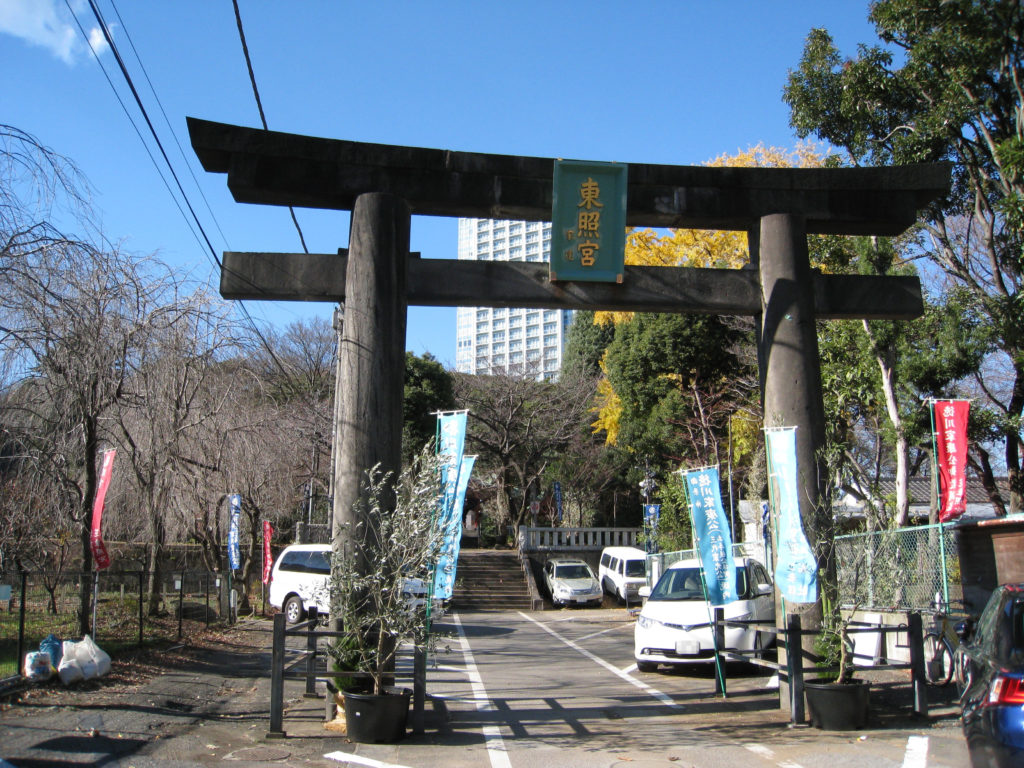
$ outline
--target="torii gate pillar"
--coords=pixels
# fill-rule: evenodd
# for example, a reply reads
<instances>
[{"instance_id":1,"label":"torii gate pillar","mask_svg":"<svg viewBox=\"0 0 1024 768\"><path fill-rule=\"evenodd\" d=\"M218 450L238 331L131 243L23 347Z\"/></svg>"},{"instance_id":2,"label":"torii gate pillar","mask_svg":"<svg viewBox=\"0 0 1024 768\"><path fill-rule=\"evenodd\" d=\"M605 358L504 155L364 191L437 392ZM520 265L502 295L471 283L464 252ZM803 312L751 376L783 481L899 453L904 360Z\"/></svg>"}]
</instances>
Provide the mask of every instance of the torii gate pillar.
<instances>
[{"instance_id":1,"label":"torii gate pillar","mask_svg":"<svg viewBox=\"0 0 1024 768\"><path fill-rule=\"evenodd\" d=\"M760 275L762 313L758 337L758 349L765 427L782 426L797 426L797 443L798 489L801 515L805 531L817 531L813 516L819 511L817 502L822 492L821 458L815 451L825 444L824 411L814 305L812 271L809 264L806 227L802 216L791 214L773 214L762 217L756 259ZM770 258L757 258L764 253Z\"/></svg>"},{"instance_id":2,"label":"torii gate pillar","mask_svg":"<svg viewBox=\"0 0 1024 768\"><path fill-rule=\"evenodd\" d=\"M335 437L336 455L332 533L336 548L349 539L345 532L353 517L353 507L359 498L365 470L378 465L383 473L393 472L397 478L401 463L402 410L407 308L406 282L411 216L409 207L402 199L387 193L364 193L357 198L352 212L345 281L344 320L339 356L340 393Z\"/></svg>"}]
</instances>

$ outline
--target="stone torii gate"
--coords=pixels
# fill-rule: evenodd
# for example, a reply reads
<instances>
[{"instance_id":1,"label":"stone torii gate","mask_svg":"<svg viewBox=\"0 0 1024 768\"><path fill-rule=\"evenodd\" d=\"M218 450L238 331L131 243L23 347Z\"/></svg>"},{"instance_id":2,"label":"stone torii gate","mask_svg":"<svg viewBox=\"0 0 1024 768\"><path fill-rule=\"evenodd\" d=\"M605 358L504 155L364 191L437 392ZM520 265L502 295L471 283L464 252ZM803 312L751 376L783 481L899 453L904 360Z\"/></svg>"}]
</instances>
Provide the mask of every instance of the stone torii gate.
<instances>
[{"instance_id":1,"label":"stone torii gate","mask_svg":"<svg viewBox=\"0 0 1024 768\"><path fill-rule=\"evenodd\" d=\"M759 317L757 346L766 425L796 426L800 513L808 530L827 490L822 488L818 450L824 443L824 420L815 319L862 318L912 319L924 312L918 278L822 275L809 267L807 234L896 235L915 223L919 211L949 188L950 168L944 164L878 168L806 169L701 167L629 164L626 223L631 226L738 230L749 234L751 265L741 270L626 266L622 283L550 282L547 264L420 259L408 252L411 214L550 221L554 160L359 143L258 130L188 118L192 145L206 172L227 173L227 184L237 202L352 211L349 248L334 254L224 253L220 293L226 298L344 302L334 507L335 537L359 494L360 476L379 462L384 471L399 470L407 305L522 307L745 315Z\"/></svg>"}]
</instances>

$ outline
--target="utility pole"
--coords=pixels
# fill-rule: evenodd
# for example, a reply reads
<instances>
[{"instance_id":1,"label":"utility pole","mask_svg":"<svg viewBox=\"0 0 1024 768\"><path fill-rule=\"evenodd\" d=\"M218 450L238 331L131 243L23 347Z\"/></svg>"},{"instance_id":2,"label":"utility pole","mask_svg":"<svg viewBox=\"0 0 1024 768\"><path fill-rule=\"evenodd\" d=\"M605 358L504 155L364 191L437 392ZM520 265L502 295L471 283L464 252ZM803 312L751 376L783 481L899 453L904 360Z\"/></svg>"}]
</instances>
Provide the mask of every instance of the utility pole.
<instances>
[{"instance_id":1,"label":"utility pole","mask_svg":"<svg viewBox=\"0 0 1024 768\"><path fill-rule=\"evenodd\" d=\"M341 349L344 318L344 307L341 303L334 308L332 326L336 334L336 376L332 417L330 467L328 492L329 496L328 531L333 533L333 502L335 491L337 461L338 431L341 384L342 380L341 369Z\"/></svg>"}]
</instances>

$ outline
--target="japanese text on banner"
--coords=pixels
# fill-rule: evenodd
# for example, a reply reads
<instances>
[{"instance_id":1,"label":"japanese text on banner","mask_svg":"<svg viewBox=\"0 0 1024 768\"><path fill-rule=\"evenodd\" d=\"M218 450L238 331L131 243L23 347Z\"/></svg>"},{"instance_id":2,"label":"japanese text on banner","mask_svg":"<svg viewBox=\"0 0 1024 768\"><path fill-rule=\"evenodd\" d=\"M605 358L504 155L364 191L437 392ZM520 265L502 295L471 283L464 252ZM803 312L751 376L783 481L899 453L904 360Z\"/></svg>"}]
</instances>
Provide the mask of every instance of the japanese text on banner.
<instances>
[{"instance_id":1,"label":"japanese text on banner","mask_svg":"<svg viewBox=\"0 0 1024 768\"><path fill-rule=\"evenodd\" d=\"M933 401L933 416L935 425L938 474L940 484L939 513L939 522L946 522L961 515L966 509L967 428L970 402L965 400L955 401Z\"/></svg>"},{"instance_id":2,"label":"japanese text on banner","mask_svg":"<svg viewBox=\"0 0 1024 768\"><path fill-rule=\"evenodd\" d=\"M725 604L737 600L735 571L731 534L722 504L718 469L714 466L702 469L682 472L686 485L694 531L703 569L709 603L716 605Z\"/></svg>"}]
</instances>

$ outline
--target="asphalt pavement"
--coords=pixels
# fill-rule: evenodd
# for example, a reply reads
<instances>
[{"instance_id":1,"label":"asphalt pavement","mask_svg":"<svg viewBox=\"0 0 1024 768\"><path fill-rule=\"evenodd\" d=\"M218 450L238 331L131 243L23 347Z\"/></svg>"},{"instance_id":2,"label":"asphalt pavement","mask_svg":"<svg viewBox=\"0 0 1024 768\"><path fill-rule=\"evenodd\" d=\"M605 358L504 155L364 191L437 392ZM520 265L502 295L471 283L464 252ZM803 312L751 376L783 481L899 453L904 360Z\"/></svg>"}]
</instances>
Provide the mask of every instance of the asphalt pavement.
<instances>
[{"instance_id":1,"label":"asphalt pavement","mask_svg":"<svg viewBox=\"0 0 1024 768\"><path fill-rule=\"evenodd\" d=\"M865 730L838 734L791 726L762 675L741 672L731 681L729 699L715 695L709 673L642 675L630 668L629 618L625 611L609 609L465 614L446 617L448 652L437 656L429 672L425 732L392 745L355 743L324 727L324 697L305 698L301 680L286 681L284 738L269 738L270 621L245 621L229 633L224 643L137 686L122 686L114 693L97 690L94 702L86 692L58 704L42 695L5 706L0 713L0 758L19 768L65 765L170 768L178 766L371 766L375 768L585 766L697 766L701 768L741 764L750 768L838 768L844 764L944 768L968 764L952 691L931 688L932 707L928 719L914 719L909 709L909 686L897 676L875 685L871 723Z\"/></svg>"}]
</instances>

